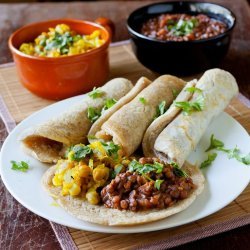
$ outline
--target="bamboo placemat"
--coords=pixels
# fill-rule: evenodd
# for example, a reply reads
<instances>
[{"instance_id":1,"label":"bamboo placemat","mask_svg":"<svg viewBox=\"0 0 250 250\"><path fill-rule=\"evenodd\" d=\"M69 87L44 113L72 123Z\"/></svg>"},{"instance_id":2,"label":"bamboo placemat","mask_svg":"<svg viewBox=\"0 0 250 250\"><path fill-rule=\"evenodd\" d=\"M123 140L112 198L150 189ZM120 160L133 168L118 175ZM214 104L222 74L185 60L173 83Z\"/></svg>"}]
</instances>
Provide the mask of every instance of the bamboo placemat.
<instances>
[{"instance_id":1,"label":"bamboo placemat","mask_svg":"<svg viewBox=\"0 0 250 250\"><path fill-rule=\"evenodd\" d=\"M250 184L244 192L228 206L216 213L203 219L197 221L186 225L170 229L142 234L109 234L90 232L67 228L78 249L121 249L142 248L146 243L148 248L157 248L162 249L175 246L222 232L250 223ZM0 68L0 93L8 109L16 122L18 123L32 113L54 102L52 101L44 100L30 93L19 84L13 63ZM110 78L119 77L126 77L135 82L142 75L152 79L157 76L146 69L136 61L129 44L112 47L110 50L111 64L111 71ZM226 110L226 112L233 116L250 133L250 106L249 101L240 95L232 101Z\"/></svg>"}]
</instances>

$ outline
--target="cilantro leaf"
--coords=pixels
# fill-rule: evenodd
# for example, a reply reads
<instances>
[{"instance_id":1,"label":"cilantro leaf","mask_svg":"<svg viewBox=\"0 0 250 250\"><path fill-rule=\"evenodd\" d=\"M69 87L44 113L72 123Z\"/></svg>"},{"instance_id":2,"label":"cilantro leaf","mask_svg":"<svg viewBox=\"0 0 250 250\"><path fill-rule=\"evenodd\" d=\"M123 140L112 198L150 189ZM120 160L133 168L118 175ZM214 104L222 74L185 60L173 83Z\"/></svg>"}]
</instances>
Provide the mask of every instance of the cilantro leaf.
<instances>
[{"instance_id":1,"label":"cilantro leaf","mask_svg":"<svg viewBox=\"0 0 250 250\"><path fill-rule=\"evenodd\" d=\"M69 161L70 160L72 160L79 161L85 158L87 155L92 154L92 149L88 146L86 146L82 144L78 144L78 145L73 146L68 154Z\"/></svg>"},{"instance_id":2,"label":"cilantro leaf","mask_svg":"<svg viewBox=\"0 0 250 250\"><path fill-rule=\"evenodd\" d=\"M93 99L95 99L103 96L104 92L99 88L94 87L93 90L87 95Z\"/></svg>"},{"instance_id":3,"label":"cilantro leaf","mask_svg":"<svg viewBox=\"0 0 250 250\"><path fill-rule=\"evenodd\" d=\"M223 142L219 140L214 137L214 134L212 134L210 138L210 143L209 147L204 151L207 152L213 149L216 149L224 147L224 143Z\"/></svg>"},{"instance_id":4,"label":"cilantro leaf","mask_svg":"<svg viewBox=\"0 0 250 250\"><path fill-rule=\"evenodd\" d=\"M217 155L217 153L211 153L213 154L208 154L208 156L207 160L203 161L200 166L201 169L205 168L211 165L214 160L216 159Z\"/></svg>"},{"instance_id":5,"label":"cilantro leaf","mask_svg":"<svg viewBox=\"0 0 250 250\"><path fill-rule=\"evenodd\" d=\"M235 148L231 149L226 149L223 142L215 138L214 137L213 133L210 138L210 145L205 152L207 152L214 149L220 151L227 153L229 159L231 159L233 158L242 163L246 165L250 165L250 153L249 153L246 155L244 155L240 154L240 151L237 146Z\"/></svg>"},{"instance_id":6,"label":"cilantro leaf","mask_svg":"<svg viewBox=\"0 0 250 250\"><path fill-rule=\"evenodd\" d=\"M165 181L163 180L158 179L158 180L155 181L154 187L159 190L160 190L160 188L161 184Z\"/></svg>"},{"instance_id":7,"label":"cilantro leaf","mask_svg":"<svg viewBox=\"0 0 250 250\"><path fill-rule=\"evenodd\" d=\"M89 120L93 123L101 116L101 112L97 109L95 109L92 107L88 107L87 112L87 116Z\"/></svg>"},{"instance_id":8,"label":"cilantro leaf","mask_svg":"<svg viewBox=\"0 0 250 250\"><path fill-rule=\"evenodd\" d=\"M106 100L101 112L102 113L110 108L115 104L116 104L117 101L115 99L111 98L110 99L106 99Z\"/></svg>"},{"instance_id":9,"label":"cilantro leaf","mask_svg":"<svg viewBox=\"0 0 250 250\"><path fill-rule=\"evenodd\" d=\"M194 102L189 102L185 101L181 102L174 102L175 106L181 108L183 111L184 115L190 115L192 112L197 111L201 111L203 110L205 105L204 104L204 98L201 94L200 96L198 96Z\"/></svg>"},{"instance_id":10,"label":"cilantro leaf","mask_svg":"<svg viewBox=\"0 0 250 250\"><path fill-rule=\"evenodd\" d=\"M184 90L191 93L197 92L198 93L202 93L202 90L199 88L193 87L189 87Z\"/></svg>"},{"instance_id":11,"label":"cilantro leaf","mask_svg":"<svg viewBox=\"0 0 250 250\"><path fill-rule=\"evenodd\" d=\"M179 19L177 22L173 20L169 20L167 24L167 30L169 31L176 36L184 36L190 34L197 25L198 23L198 19L194 18L190 19L192 20L187 20Z\"/></svg>"},{"instance_id":12,"label":"cilantro leaf","mask_svg":"<svg viewBox=\"0 0 250 250\"><path fill-rule=\"evenodd\" d=\"M166 105L166 101L163 101L157 106L155 119L164 114L167 110Z\"/></svg>"},{"instance_id":13,"label":"cilantro leaf","mask_svg":"<svg viewBox=\"0 0 250 250\"><path fill-rule=\"evenodd\" d=\"M120 164L116 166L115 167L113 171L111 171L111 179L114 179L116 176L117 175L120 173L123 168L123 166L124 165Z\"/></svg>"},{"instance_id":14,"label":"cilantro leaf","mask_svg":"<svg viewBox=\"0 0 250 250\"><path fill-rule=\"evenodd\" d=\"M144 165L139 163L138 161L134 160L133 161L129 163L129 171L132 172L137 172L142 175L145 174L152 172L161 173L163 170L163 164L156 162L153 164L144 164Z\"/></svg>"},{"instance_id":15,"label":"cilantro leaf","mask_svg":"<svg viewBox=\"0 0 250 250\"><path fill-rule=\"evenodd\" d=\"M176 176L181 177L189 177L189 176L184 170L180 168L178 164L175 162L171 162L170 165L174 168L173 171Z\"/></svg>"},{"instance_id":16,"label":"cilantro leaf","mask_svg":"<svg viewBox=\"0 0 250 250\"><path fill-rule=\"evenodd\" d=\"M30 168L29 167L28 163L27 163L23 161L19 162L13 161L11 161L12 166L11 169L14 170L22 171L23 172L28 172L26 171Z\"/></svg>"},{"instance_id":17,"label":"cilantro leaf","mask_svg":"<svg viewBox=\"0 0 250 250\"><path fill-rule=\"evenodd\" d=\"M144 97L140 97L139 100L141 103L145 105L146 103L146 99Z\"/></svg>"},{"instance_id":18,"label":"cilantro leaf","mask_svg":"<svg viewBox=\"0 0 250 250\"><path fill-rule=\"evenodd\" d=\"M108 155L109 156L113 156L115 159L118 158L118 152L120 148L120 146L116 144L113 143L115 142L101 142L101 143L103 146Z\"/></svg>"}]
</instances>

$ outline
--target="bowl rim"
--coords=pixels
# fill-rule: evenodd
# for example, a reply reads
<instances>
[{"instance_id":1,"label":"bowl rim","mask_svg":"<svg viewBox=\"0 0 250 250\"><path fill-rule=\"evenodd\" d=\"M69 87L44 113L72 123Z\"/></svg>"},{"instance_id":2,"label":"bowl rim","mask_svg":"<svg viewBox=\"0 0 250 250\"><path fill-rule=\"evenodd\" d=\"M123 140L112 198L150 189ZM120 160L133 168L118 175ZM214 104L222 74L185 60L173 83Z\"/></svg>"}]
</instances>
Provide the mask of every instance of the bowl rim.
<instances>
[{"instance_id":1,"label":"bowl rim","mask_svg":"<svg viewBox=\"0 0 250 250\"><path fill-rule=\"evenodd\" d=\"M148 4L138 8L131 12L127 20L126 26L130 34L132 34L137 37L141 39L146 40L150 42L153 42L165 44L191 44L202 43L214 40L223 37L227 34L231 32L234 28L236 24L236 15L228 8L220 4L209 2L203 1L205 2L197 1L172 1L168 2L164 1L166 2L160 2ZM129 22L132 17L137 11L141 10L146 9L149 7L162 4L178 4L181 2L187 4L208 4L221 7L228 11L233 18L233 23L231 27L229 28L224 32L218 35L208 38L201 39L197 40L185 41L166 41L148 37L134 30L129 24ZM207 14L203 12L199 12L205 14Z\"/></svg>"},{"instance_id":2,"label":"bowl rim","mask_svg":"<svg viewBox=\"0 0 250 250\"><path fill-rule=\"evenodd\" d=\"M11 52L20 56L20 57L41 61L60 62L79 57L83 56L86 57L90 56L99 52L108 47L111 41L111 38L109 33L106 29L106 28L99 24L91 21L78 19L70 18L60 18L58 19L50 19L45 21L35 22L25 25L13 32L10 36L8 40L8 45ZM71 55L63 57L44 57L28 55L22 52L13 45L13 40L17 34L21 32L27 28L38 25L53 22L60 22L62 23L66 21L66 22L79 23L83 23L91 25L97 27L107 33L107 38L103 44L102 45L87 52L74 55Z\"/></svg>"}]
</instances>

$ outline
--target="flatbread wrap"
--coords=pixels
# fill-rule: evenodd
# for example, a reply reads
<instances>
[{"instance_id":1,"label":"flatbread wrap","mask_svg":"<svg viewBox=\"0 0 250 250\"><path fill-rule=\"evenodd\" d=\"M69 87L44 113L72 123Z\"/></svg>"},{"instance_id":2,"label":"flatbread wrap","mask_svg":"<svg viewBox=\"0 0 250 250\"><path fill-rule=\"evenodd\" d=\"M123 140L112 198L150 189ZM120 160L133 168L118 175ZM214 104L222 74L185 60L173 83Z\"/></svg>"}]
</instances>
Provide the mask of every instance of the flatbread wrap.
<instances>
[{"instance_id":1,"label":"flatbread wrap","mask_svg":"<svg viewBox=\"0 0 250 250\"><path fill-rule=\"evenodd\" d=\"M42 185L49 193L58 203L62 207L69 213L75 217L82 220L90 222L104 225L117 226L121 225L124 226L129 226L137 224L141 224L163 219L177 213L182 211L192 204L192 203L196 198L203 190L205 181L200 169L187 163L182 167L190 177L196 187L194 190L192 190L188 197L184 199L179 201L173 205L167 208L161 209L150 209L143 211L139 211L135 212L126 210L120 210L116 209L108 208L103 205L92 205L84 199L77 197L73 197L69 195L61 195L61 187L56 187L52 184L52 180L54 176L56 170L56 166L49 168L45 173L42 179Z\"/></svg>"},{"instance_id":2,"label":"flatbread wrap","mask_svg":"<svg viewBox=\"0 0 250 250\"><path fill-rule=\"evenodd\" d=\"M85 143L87 139L87 134L93 122L88 118L88 110L90 106L94 110L100 110L104 107L106 100L113 99L118 100L127 94L133 87L132 83L128 80L124 78L116 78L106 83L105 85L98 89L99 94L94 98L88 95L75 105L66 110L57 116L50 119L42 124L27 129L20 136L21 143L24 150L29 154L41 162L50 163L55 162L61 158L60 154L63 150L63 148L80 142Z\"/></svg>"},{"instance_id":3,"label":"flatbread wrap","mask_svg":"<svg viewBox=\"0 0 250 250\"><path fill-rule=\"evenodd\" d=\"M151 156L152 154L166 162L175 162L180 166L182 166L188 156L196 147L199 141L212 120L215 117L224 110L231 100L238 92L238 87L235 78L230 73L220 69L213 69L206 71L196 84L190 89L192 93L191 98L186 96L182 99L181 95L185 94L186 88L180 93L179 102L175 102L169 111L163 116L159 118L153 123L151 125L146 132L143 141L143 151L146 156ZM191 112L185 112L185 107L190 106L190 102L195 107L195 110L188 110Z\"/></svg>"},{"instance_id":4,"label":"flatbread wrap","mask_svg":"<svg viewBox=\"0 0 250 250\"><path fill-rule=\"evenodd\" d=\"M164 101L165 107L169 107L175 98L174 93L180 91L185 85L184 81L176 77L169 75L163 75L158 78L140 92L135 98L125 105L124 105L105 121L102 125L95 129L93 135L93 130L90 131L90 134L98 139L113 141L116 144L120 145L121 149L120 154L127 156L131 155L138 147L141 143L144 134L147 128L156 116L157 107Z\"/></svg>"}]
</instances>

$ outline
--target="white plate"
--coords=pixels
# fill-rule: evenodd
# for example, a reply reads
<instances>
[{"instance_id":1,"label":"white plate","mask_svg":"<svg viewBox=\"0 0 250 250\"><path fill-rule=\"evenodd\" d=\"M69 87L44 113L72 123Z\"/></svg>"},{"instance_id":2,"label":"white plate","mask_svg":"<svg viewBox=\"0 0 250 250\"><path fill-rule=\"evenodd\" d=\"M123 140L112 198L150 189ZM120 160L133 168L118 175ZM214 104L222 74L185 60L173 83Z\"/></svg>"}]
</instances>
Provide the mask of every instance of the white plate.
<instances>
[{"instance_id":1,"label":"white plate","mask_svg":"<svg viewBox=\"0 0 250 250\"><path fill-rule=\"evenodd\" d=\"M42 176L48 166L39 162L23 153L20 147L20 143L18 139L19 134L26 128L46 120L61 112L69 106L83 98L82 96L78 96L54 104L32 115L20 123L7 138L2 148L0 158L0 170L3 182L11 194L24 206L33 212L47 219L60 224L79 229L98 232L113 233L132 233L145 232L164 229L182 225L205 217L221 209L234 200L245 188L248 184L250 179L250 167L242 164L233 159L229 160L225 154L219 153L212 166L211 166L204 171L206 179L205 189L202 193L189 208L182 212L160 221L137 226L125 227L112 227L89 223L76 219L67 213L61 208L53 205L53 200L43 189L40 182ZM204 152L208 145L211 134L214 133L216 138L218 138L224 142L226 146L231 148L236 145L245 153L250 152L250 137L243 127L231 117L225 113L223 113L214 120L202 138L196 150L190 156L188 160L192 163L200 163L207 157ZM20 160L28 161L31 167L26 173L11 170L10 160L22 161Z\"/></svg>"}]
</instances>

